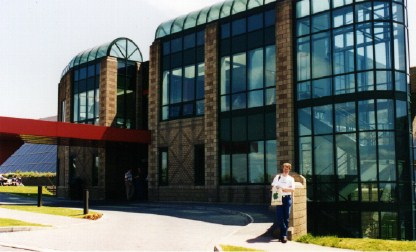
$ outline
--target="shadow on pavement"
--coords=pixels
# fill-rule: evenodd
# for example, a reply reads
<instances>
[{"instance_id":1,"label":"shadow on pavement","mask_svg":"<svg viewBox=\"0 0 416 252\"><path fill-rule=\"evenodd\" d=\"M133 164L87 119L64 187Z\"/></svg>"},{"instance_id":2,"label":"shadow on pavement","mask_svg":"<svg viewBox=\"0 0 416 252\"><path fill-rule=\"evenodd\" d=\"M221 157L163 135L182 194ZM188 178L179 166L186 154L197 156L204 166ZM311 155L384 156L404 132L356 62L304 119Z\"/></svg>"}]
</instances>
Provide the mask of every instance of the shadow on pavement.
<instances>
[{"instance_id":1,"label":"shadow on pavement","mask_svg":"<svg viewBox=\"0 0 416 252\"><path fill-rule=\"evenodd\" d=\"M268 206L260 205L247 205L227 204L205 203L169 203L165 202L123 201L89 201L89 208L95 211L103 210L160 215L206 222L227 225L231 225L244 226L253 221L253 218L256 223L267 223L273 222L273 215ZM24 197L17 195L5 193L0 193L0 204L14 204L37 205L37 198ZM78 208L83 208L83 201L68 200L54 197L44 197L42 205L45 206L65 207Z\"/></svg>"},{"instance_id":2,"label":"shadow on pavement","mask_svg":"<svg viewBox=\"0 0 416 252\"><path fill-rule=\"evenodd\" d=\"M254 238L250 239L247 240L247 243L269 243L277 240L273 237L272 232L273 225L272 224L268 230L267 230L262 234Z\"/></svg>"}]
</instances>

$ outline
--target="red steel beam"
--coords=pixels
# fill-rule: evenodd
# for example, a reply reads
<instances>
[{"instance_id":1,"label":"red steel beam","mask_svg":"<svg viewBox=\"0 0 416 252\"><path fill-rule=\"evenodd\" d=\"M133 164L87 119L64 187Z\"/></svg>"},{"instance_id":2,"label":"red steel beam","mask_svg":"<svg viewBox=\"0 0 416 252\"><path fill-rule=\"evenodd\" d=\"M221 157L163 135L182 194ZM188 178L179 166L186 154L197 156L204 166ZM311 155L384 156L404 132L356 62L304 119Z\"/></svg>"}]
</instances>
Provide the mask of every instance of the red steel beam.
<instances>
[{"instance_id":1,"label":"red steel beam","mask_svg":"<svg viewBox=\"0 0 416 252\"><path fill-rule=\"evenodd\" d=\"M30 139L39 140L45 140L46 144L48 140L53 141L64 142L72 140L90 142L116 142L135 143L150 144L150 131L146 130L121 129L116 128L82 124L78 124L62 122L57 122L37 120L6 117L0 117L0 139L4 137L10 138L12 136L20 136L20 139L30 142Z\"/></svg>"}]
</instances>

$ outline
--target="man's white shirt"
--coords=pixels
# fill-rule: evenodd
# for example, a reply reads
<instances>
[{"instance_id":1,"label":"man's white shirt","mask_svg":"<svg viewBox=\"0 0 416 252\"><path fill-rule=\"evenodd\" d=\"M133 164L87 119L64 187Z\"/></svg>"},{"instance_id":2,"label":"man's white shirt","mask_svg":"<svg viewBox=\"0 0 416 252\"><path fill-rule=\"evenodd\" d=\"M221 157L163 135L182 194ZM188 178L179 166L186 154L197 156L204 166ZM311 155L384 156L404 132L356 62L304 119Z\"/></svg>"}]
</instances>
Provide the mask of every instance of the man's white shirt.
<instances>
[{"instance_id":1,"label":"man's white shirt","mask_svg":"<svg viewBox=\"0 0 416 252\"><path fill-rule=\"evenodd\" d=\"M289 175L285 176L282 174L278 174L274 179L271 185L279 187L283 189L290 189L294 190L295 188L295 182L293 177ZM291 195L291 192L283 192L282 195Z\"/></svg>"}]
</instances>

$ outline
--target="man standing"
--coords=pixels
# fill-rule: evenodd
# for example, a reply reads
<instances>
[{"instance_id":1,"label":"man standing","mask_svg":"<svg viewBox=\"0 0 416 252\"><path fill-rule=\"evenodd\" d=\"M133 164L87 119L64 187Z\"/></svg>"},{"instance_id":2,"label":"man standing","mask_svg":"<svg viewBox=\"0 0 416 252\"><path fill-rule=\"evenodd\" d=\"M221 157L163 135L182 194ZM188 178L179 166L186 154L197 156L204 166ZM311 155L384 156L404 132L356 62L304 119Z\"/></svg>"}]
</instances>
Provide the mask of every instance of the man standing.
<instances>
[{"instance_id":1,"label":"man standing","mask_svg":"<svg viewBox=\"0 0 416 252\"><path fill-rule=\"evenodd\" d=\"M124 176L125 180L125 184L126 194L127 200L131 200L134 194L134 190L133 179L132 169L130 168L125 174Z\"/></svg>"},{"instance_id":2,"label":"man standing","mask_svg":"<svg viewBox=\"0 0 416 252\"><path fill-rule=\"evenodd\" d=\"M291 163L284 163L283 165L282 174L277 174L272 183L272 186L282 190L282 205L278 205L276 208L277 226L280 227L280 240L283 244L287 242L287 233L289 225L290 210L292 205L292 194L295 189L295 182L293 177L289 175L291 168Z\"/></svg>"}]
</instances>

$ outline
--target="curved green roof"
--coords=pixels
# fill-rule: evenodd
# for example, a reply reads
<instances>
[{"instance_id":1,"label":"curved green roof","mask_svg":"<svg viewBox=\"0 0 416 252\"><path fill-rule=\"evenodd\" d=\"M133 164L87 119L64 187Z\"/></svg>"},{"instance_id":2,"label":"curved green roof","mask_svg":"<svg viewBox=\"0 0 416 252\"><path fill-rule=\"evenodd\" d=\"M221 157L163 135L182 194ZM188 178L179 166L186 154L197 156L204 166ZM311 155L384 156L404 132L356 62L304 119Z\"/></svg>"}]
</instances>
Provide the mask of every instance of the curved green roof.
<instances>
[{"instance_id":1,"label":"curved green roof","mask_svg":"<svg viewBox=\"0 0 416 252\"><path fill-rule=\"evenodd\" d=\"M156 31L155 36L156 39L182 31L191 28L217 20L223 18L245 11L251 9L277 1L275 0L227 0L227 1L218 3L209 7L203 8L202 10L196 11L190 13L165 22L159 25Z\"/></svg>"},{"instance_id":2,"label":"curved green roof","mask_svg":"<svg viewBox=\"0 0 416 252\"><path fill-rule=\"evenodd\" d=\"M141 52L137 45L131 40L127 38L119 38L107 43L84 51L75 56L64 69L61 76L63 76L71 69L76 66L108 56L112 56L117 58L121 58L129 60L138 62L142 62L143 60Z\"/></svg>"}]
</instances>

